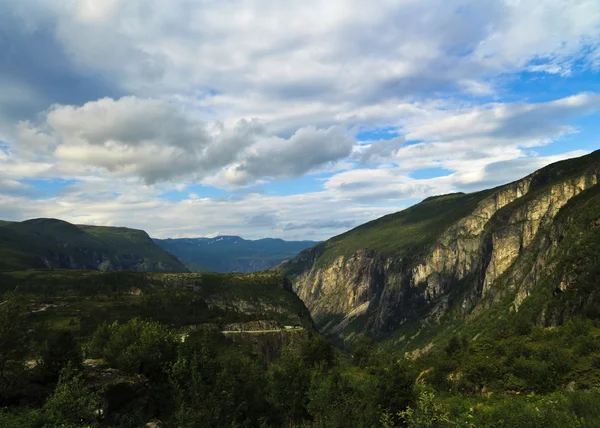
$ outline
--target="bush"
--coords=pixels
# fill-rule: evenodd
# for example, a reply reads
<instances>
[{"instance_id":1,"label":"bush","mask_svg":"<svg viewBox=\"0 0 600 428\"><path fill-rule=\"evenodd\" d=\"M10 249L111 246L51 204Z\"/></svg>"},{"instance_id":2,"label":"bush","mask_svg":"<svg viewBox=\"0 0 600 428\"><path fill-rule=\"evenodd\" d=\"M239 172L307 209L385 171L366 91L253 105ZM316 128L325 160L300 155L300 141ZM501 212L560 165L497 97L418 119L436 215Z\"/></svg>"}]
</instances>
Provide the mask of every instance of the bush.
<instances>
[{"instance_id":1,"label":"bush","mask_svg":"<svg viewBox=\"0 0 600 428\"><path fill-rule=\"evenodd\" d=\"M451 420L447 409L436 400L433 391L423 390L420 394L414 409L410 407L399 413L400 418L408 428L424 428L431 427L440 428L456 426ZM390 422L383 422L384 428Z\"/></svg>"},{"instance_id":2,"label":"bush","mask_svg":"<svg viewBox=\"0 0 600 428\"><path fill-rule=\"evenodd\" d=\"M48 426L46 418L44 416L42 411L38 409L28 409L16 412L11 412L0 410L0 427L21 428L43 428Z\"/></svg>"},{"instance_id":3,"label":"bush","mask_svg":"<svg viewBox=\"0 0 600 428\"><path fill-rule=\"evenodd\" d=\"M78 371L69 365L61 372L59 380L53 395L46 402L43 409L46 417L56 424L61 424L79 426L90 423L100 416L101 400L99 394L90 391L83 379L83 375Z\"/></svg>"},{"instance_id":4,"label":"bush","mask_svg":"<svg viewBox=\"0 0 600 428\"><path fill-rule=\"evenodd\" d=\"M142 320L137 317L124 324L114 323L109 325L105 324L98 328L86 346L86 353L89 357L105 359L111 366L129 373L143 374L151 378L159 378L165 376L170 362L174 361L176 357L177 336L172 330L156 322Z\"/></svg>"},{"instance_id":5,"label":"bush","mask_svg":"<svg viewBox=\"0 0 600 428\"><path fill-rule=\"evenodd\" d=\"M575 341L574 351L577 356L584 356L582 357L588 356L600 350L600 344L597 338L591 336L591 335L579 336Z\"/></svg>"},{"instance_id":6,"label":"bush","mask_svg":"<svg viewBox=\"0 0 600 428\"><path fill-rule=\"evenodd\" d=\"M528 359L521 357L516 360L513 366L513 371L516 376L526 381L529 389L530 389L537 393L547 393L555 390L558 385L558 375L552 366L552 365L547 362L533 359Z\"/></svg>"},{"instance_id":7,"label":"bush","mask_svg":"<svg viewBox=\"0 0 600 428\"><path fill-rule=\"evenodd\" d=\"M279 363L271 366L267 372L268 386L268 394L267 399L289 422L293 426L295 422L307 416L306 407L308 403L308 391L310 387L310 372L305 365L298 349L294 347L286 347L282 352Z\"/></svg>"}]
</instances>

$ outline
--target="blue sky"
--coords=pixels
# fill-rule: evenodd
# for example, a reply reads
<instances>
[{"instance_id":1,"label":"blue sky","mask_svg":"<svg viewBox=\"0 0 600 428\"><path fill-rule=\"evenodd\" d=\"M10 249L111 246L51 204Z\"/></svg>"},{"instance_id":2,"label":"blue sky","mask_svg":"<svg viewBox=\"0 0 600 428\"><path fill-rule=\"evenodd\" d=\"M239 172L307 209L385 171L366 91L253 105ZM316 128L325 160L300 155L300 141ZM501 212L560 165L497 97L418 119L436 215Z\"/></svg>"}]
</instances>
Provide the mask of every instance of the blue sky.
<instances>
[{"instance_id":1,"label":"blue sky","mask_svg":"<svg viewBox=\"0 0 600 428\"><path fill-rule=\"evenodd\" d=\"M585 154L600 148L600 3L596 0L482 0L374 1L349 0L288 2L270 0L217 2L210 0L5 0L0 5L0 219L19 220L35 217L55 217L74 222L143 228L156 237L239 235L247 238L326 239L356 225L409 206L431 195L460 191L469 192L512 181L554 161Z\"/></svg>"}]
</instances>

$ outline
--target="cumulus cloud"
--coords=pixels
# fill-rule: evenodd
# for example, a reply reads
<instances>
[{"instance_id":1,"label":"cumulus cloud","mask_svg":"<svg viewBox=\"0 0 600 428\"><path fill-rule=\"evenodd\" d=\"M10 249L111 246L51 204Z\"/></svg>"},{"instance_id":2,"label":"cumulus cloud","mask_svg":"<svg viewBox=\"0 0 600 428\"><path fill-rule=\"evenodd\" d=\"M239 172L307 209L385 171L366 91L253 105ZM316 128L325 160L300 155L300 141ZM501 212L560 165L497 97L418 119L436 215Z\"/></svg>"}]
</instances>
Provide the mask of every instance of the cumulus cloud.
<instances>
[{"instance_id":1,"label":"cumulus cloud","mask_svg":"<svg viewBox=\"0 0 600 428\"><path fill-rule=\"evenodd\" d=\"M246 185L266 177L278 179L299 176L313 169L346 157L353 148L354 139L338 127L319 129L311 126L299 129L288 139L266 134L265 128L256 121L242 120L230 128L219 122L206 123L181 110L178 106L165 101L128 96L117 100L106 98L86 103L82 106L56 105L48 109L39 125L25 121L18 124L17 131L18 141L14 148L16 153L26 158L46 159L49 155L54 159L59 170L76 166L98 167L121 176L138 176L148 183L191 177L201 180L226 168L213 182L219 184Z\"/></svg>"},{"instance_id":2,"label":"cumulus cloud","mask_svg":"<svg viewBox=\"0 0 600 428\"><path fill-rule=\"evenodd\" d=\"M395 160L404 171L440 166L453 171L469 169L476 170L478 163L482 168L493 158L503 157L511 159L517 157L525 156L524 148L530 148L547 144L558 139L564 135L577 130L568 124L573 118L600 110L600 95L593 93L584 93L548 102L540 103L497 103L467 108L449 109L433 111L427 120L412 120L403 127L406 132L406 139L419 142L402 147L395 155ZM470 168L465 168L465 162L470 162Z\"/></svg>"},{"instance_id":3,"label":"cumulus cloud","mask_svg":"<svg viewBox=\"0 0 600 428\"><path fill-rule=\"evenodd\" d=\"M405 137L396 137L388 140L381 140L375 141L368 145L360 154L360 161L363 165L368 163L371 159L376 158L382 159L388 158L396 154L405 141Z\"/></svg>"},{"instance_id":4,"label":"cumulus cloud","mask_svg":"<svg viewBox=\"0 0 600 428\"><path fill-rule=\"evenodd\" d=\"M565 97L572 86L547 94L528 93L530 100L510 87L517 78L572 79L579 71L598 72L600 61L600 3L595 0L484 0L375 1L366 9L362 0L283 2L272 0L214 2L190 0L157 1L137 0L4 0L0 8L0 218L20 218L42 215L100 224L124 224L145 228L159 237L221 233L324 238L359 223L393 211L426 196L458 190L476 190L516 178L559 157L537 156L532 149L552 143L561 156L581 155L560 138L579 131L573 121L600 108L599 95L590 92ZM34 197L24 191L24 178L66 178L72 181L59 196ZM272 180L319 180L308 193L299 185L284 196L259 192ZM228 189L227 197L210 199L191 187L199 183ZM420 169L443 168L442 177L416 178ZM161 195L173 191L191 195L186 201L170 202ZM355 141L362 132L380 135L384 131L395 138Z\"/></svg>"},{"instance_id":5,"label":"cumulus cloud","mask_svg":"<svg viewBox=\"0 0 600 428\"><path fill-rule=\"evenodd\" d=\"M49 94L58 81L63 86L51 93L61 104L82 104L72 98L100 91L114 98L116 90L144 97L185 97L189 103L206 108L205 113L235 122L249 115L284 125L289 132L310 124L323 128L340 123L340 116L352 116L366 107L434 96L455 91L482 97L494 95L502 84L497 75L527 70L544 73L568 73L575 64L589 66L597 65L597 50L600 43L600 6L596 0L499 1L441 0L398 2L379 0L366 9L360 0L325 2L314 0L282 5L274 0L217 2L178 0L171 2L149 2L145 0L76 1L7 0L0 7L0 15L12 22L10 46L0 45L7 52L28 48L27 58L44 58L34 65L52 64L50 75L57 77L36 86L37 95ZM27 86L23 71L34 67L12 55L10 63L20 64L6 71Z\"/></svg>"},{"instance_id":6,"label":"cumulus cloud","mask_svg":"<svg viewBox=\"0 0 600 428\"><path fill-rule=\"evenodd\" d=\"M223 175L229 183L241 185L254 181L262 177L277 177L290 178L297 177L319 166L325 165L346 157L351 153L355 140L345 133L338 127L331 127L325 130L320 130L313 127L306 127L296 131L288 140L277 137L271 137L261 141L251 149L241 162L231 167Z\"/></svg>"}]
</instances>

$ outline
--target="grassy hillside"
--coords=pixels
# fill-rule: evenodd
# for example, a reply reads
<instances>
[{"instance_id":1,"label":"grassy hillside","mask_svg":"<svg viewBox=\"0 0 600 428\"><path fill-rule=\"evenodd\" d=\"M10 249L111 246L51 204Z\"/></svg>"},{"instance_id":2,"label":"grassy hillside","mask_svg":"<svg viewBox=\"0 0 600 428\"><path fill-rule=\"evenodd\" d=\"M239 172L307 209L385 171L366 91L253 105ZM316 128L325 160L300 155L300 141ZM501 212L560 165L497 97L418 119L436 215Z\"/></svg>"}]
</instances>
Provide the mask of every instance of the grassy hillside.
<instances>
[{"instance_id":1,"label":"grassy hillside","mask_svg":"<svg viewBox=\"0 0 600 428\"><path fill-rule=\"evenodd\" d=\"M186 264L191 271L233 272L251 272L265 270L295 256L303 250L318 244L314 241L287 241L269 238L257 240L246 240L236 236L219 236L214 238L155 239L154 241L161 247L175 255Z\"/></svg>"},{"instance_id":2,"label":"grassy hillside","mask_svg":"<svg viewBox=\"0 0 600 428\"><path fill-rule=\"evenodd\" d=\"M186 272L187 270L175 257L154 244L145 232L133 229L74 225L57 219L34 219L21 222L0 222L0 270L12 270L47 267L54 268L97 269L108 270L141 270L175 272Z\"/></svg>"},{"instance_id":3,"label":"grassy hillside","mask_svg":"<svg viewBox=\"0 0 600 428\"><path fill-rule=\"evenodd\" d=\"M324 251L318 260L317 266L327 265L339 256L348 256L362 249L374 250L382 254L390 254L402 251L406 253L410 252L414 254L433 242L450 226L471 212L481 200L493 193L489 190L472 194L459 193L429 198L414 206L400 212L388 215L362 225L350 231L335 237L319 245L319 250Z\"/></svg>"},{"instance_id":4,"label":"grassy hillside","mask_svg":"<svg viewBox=\"0 0 600 428\"><path fill-rule=\"evenodd\" d=\"M404 254L414 258L451 226L472 212L479 202L503 187L499 187L470 194L458 193L429 198L405 210L385 216L364 224L320 244L313 251L320 255L316 263L316 267L328 265L339 256L349 256L360 250L374 250L383 255ZM594 165L600 163L600 150L587 156L563 161L550 165L532 174L531 192L516 203L523 203L533 198L548 186L574 177Z\"/></svg>"}]
</instances>

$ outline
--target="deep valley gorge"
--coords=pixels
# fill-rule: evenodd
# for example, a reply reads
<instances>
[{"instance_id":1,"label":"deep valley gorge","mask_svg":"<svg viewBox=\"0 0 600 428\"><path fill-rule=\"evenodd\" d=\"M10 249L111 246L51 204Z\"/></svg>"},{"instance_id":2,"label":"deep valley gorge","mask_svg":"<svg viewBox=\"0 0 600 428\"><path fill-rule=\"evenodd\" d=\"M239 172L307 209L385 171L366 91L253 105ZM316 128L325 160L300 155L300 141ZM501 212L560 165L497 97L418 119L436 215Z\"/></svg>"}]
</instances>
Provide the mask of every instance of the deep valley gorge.
<instances>
[{"instance_id":1,"label":"deep valley gorge","mask_svg":"<svg viewBox=\"0 0 600 428\"><path fill-rule=\"evenodd\" d=\"M142 230L74 225L54 218L0 223L0 425L19 427L259 426L362 427L555 426L594 427L600 420L600 298L598 279L600 275L600 151L552 164L518 181L475 193L456 193L428 198L405 210L374 220L304 250L284 241L266 240L280 250L296 247L298 254L272 268L252 273L190 272L184 263L165 249L170 245L198 246L198 241L161 243L163 249ZM235 258L254 245L231 236L226 249L213 251L211 257L240 243Z\"/></svg>"}]
</instances>

